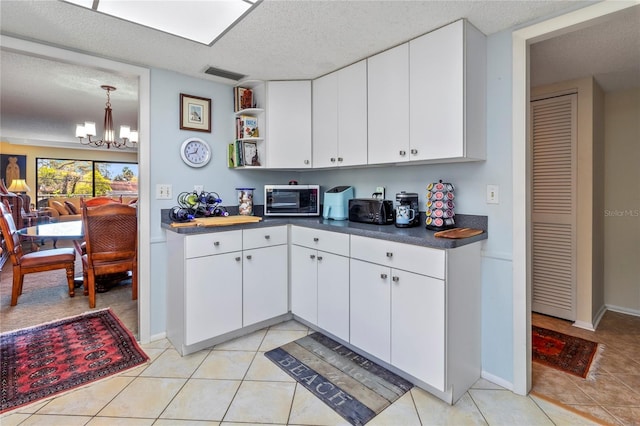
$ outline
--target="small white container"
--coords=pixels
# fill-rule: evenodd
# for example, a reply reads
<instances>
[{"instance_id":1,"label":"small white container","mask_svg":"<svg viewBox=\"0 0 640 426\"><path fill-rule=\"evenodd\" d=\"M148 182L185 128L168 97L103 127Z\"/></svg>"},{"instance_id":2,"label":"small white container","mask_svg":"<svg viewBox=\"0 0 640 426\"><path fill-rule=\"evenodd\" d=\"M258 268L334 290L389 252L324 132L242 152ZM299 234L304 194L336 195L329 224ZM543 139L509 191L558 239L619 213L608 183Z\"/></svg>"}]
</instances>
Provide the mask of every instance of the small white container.
<instances>
[{"instance_id":1,"label":"small white container","mask_svg":"<svg viewBox=\"0 0 640 426\"><path fill-rule=\"evenodd\" d=\"M236 188L237 191L239 215L253 215L253 193L255 188Z\"/></svg>"}]
</instances>

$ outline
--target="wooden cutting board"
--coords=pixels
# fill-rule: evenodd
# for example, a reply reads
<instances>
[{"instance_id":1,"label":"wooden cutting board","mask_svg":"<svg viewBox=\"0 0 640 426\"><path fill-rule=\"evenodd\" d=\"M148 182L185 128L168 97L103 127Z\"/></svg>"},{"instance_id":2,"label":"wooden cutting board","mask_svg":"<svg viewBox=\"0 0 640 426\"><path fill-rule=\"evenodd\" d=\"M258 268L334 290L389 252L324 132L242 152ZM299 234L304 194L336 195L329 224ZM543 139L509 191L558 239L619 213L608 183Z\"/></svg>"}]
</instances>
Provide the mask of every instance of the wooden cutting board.
<instances>
[{"instance_id":1,"label":"wooden cutting board","mask_svg":"<svg viewBox=\"0 0 640 426\"><path fill-rule=\"evenodd\" d=\"M194 220L187 222L172 222L170 226L174 228L189 227L205 227L226 226L258 222L262 220L262 218L258 216L252 216L234 215L232 216L209 217L203 218L195 218Z\"/></svg>"},{"instance_id":2,"label":"wooden cutting board","mask_svg":"<svg viewBox=\"0 0 640 426\"><path fill-rule=\"evenodd\" d=\"M434 235L435 237L442 238L459 239L466 238L478 235L483 233L484 231L480 229L466 228L455 228L447 230L436 232Z\"/></svg>"}]
</instances>

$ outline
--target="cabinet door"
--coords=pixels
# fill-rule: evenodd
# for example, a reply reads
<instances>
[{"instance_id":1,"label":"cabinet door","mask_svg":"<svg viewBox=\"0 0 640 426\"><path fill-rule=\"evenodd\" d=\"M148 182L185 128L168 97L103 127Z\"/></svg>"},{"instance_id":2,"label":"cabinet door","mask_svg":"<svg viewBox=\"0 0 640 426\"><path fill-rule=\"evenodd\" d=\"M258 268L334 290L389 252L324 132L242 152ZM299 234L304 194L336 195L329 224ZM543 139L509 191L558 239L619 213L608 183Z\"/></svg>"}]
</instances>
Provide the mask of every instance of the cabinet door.
<instances>
[{"instance_id":1,"label":"cabinet door","mask_svg":"<svg viewBox=\"0 0 640 426\"><path fill-rule=\"evenodd\" d=\"M337 165L338 149L338 111L337 107L338 87L338 75L334 72L313 81L313 167L329 167Z\"/></svg>"},{"instance_id":2,"label":"cabinet door","mask_svg":"<svg viewBox=\"0 0 640 426\"><path fill-rule=\"evenodd\" d=\"M268 134L266 142L267 150L267 167L272 168L311 168L311 81L269 81L267 85L267 105L266 112L268 124L267 129Z\"/></svg>"},{"instance_id":3,"label":"cabinet door","mask_svg":"<svg viewBox=\"0 0 640 426\"><path fill-rule=\"evenodd\" d=\"M410 48L410 130L411 160L458 158L464 156L464 60L463 21L458 21L409 42Z\"/></svg>"},{"instance_id":4,"label":"cabinet door","mask_svg":"<svg viewBox=\"0 0 640 426\"><path fill-rule=\"evenodd\" d=\"M241 252L233 252L224 254L201 257L186 260L185 283L185 344L189 345L206 340L242 327L242 263Z\"/></svg>"},{"instance_id":5,"label":"cabinet door","mask_svg":"<svg viewBox=\"0 0 640 426\"><path fill-rule=\"evenodd\" d=\"M368 163L373 164L408 161L409 157L409 51L407 42L406 43L366 59L368 63Z\"/></svg>"},{"instance_id":6,"label":"cabinet door","mask_svg":"<svg viewBox=\"0 0 640 426\"><path fill-rule=\"evenodd\" d=\"M390 301L390 269L382 266L352 259L350 263L350 343L356 346L386 362L390 362L391 306Z\"/></svg>"},{"instance_id":7,"label":"cabinet door","mask_svg":"<svg viewBox=\"0 0 640 426\"><path fill-rule=\"evenodd\" d=\"M445 293L444 281L421 275L394 269L392 270L391 295L391 361L393 365L440 390L445 391Z\"/></svg>"},{"instance_id":8,"label":"cabinet door","mask_svg":"<svg viewBox=\"0 0 640 426\"><path fill-rule=\"evenodd\" d=\"M337 166L362 165L367 164L367 147L368 141L367 134L367 63L365 59L359 62L338 71L337 107L338 113L338 147Z\"/></svg>"},{"instance_id":9,"label":"cabinet door","mask_svg":"<svg viewBox=\"0 0 640 426\"><path fill-rule=\"evenodd\" d=\"M293 245L291 247L291 260L290 264L291 272L291 312L317 326L317 251L304 247Z\"/></svg>"},{"instance_id":10,"label":"cabinet door","mask_svg":"<svg viewBox=\"0 0 640 426\"><path fill-rule=\"evenodd\" d=\"M288 313L287 251L287 245L276 246L243 251L243 326L247 326Z\"/></svg>"},{"instance_id":11,"label":"cabinet door","mask_svg":"<svg viewBox=\"0 0 640 426\"><path fill-rule=\"evenodd\" d=\"M318 297L317 310L317 325L345 341L349 341L349 258L319 251L317 254L318 265L317 270L318 281L317 288Z\"/></svg>"}]
</instances>

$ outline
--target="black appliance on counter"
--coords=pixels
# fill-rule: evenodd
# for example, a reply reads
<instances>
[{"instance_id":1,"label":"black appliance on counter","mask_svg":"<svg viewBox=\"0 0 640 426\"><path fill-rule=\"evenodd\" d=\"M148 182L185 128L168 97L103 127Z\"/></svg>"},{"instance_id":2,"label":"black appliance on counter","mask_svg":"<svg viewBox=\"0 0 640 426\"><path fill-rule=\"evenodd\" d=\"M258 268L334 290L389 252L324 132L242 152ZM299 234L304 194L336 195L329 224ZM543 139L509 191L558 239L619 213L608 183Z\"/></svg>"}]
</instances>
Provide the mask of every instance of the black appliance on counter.
<instances>
[{"instance_id":1,"label":"black appliance on counter","mask_svg":"<svg viewBox=\"0 0 640 426\"><path fill-rule=\"evenodd\" d=\"M391 224L394 222L394 213L392 201L373 198L356 198L349 200L349 221L356 222L384 225Z\"/></svg>"}]
</instances>

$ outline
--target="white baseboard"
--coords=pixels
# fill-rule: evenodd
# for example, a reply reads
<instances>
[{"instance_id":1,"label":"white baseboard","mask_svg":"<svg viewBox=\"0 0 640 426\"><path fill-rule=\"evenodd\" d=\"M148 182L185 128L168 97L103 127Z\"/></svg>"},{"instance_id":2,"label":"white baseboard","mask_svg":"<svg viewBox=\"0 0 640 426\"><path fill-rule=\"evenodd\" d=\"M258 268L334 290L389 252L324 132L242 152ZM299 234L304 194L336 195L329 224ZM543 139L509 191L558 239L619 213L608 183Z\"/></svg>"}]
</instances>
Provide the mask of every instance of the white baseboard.
<instances>
[{"instance_id":1,"label":"white baseboard","mask_svg":"<svg viewBox=\"0 0 640 426\"><path fill-rule=\"evenodd\" d=\"M593 324L589 322L581 321L576 321L571 325L582 329L583 329L591 331L595 331L595 328Z\"/></svg>"},{"instance_id":2,"label":"white baseboard","mask_svg":"<svg viewBox=\"0 0 640 426\"><path fill-rule=\"evenodd\" d=\"M481 378L482 378L497 385L502 387L508 390L513 391L513 385L512 383L507 381L500 377L494 375L483 370L481 372Z\"/></svg>"},{"instance_id":3,"label":"white baseboard","mask_svg":"<svg viewBox=\"0 0 640 426\"><path fill-rule=\"evenodd\" d=\"M616 312L631 315L640 317L640 310L616 306L607 304L606 309Z\"/></svg>"},{"instance_id":4,"label":"white baseboard","mask_svg":"<svg viewBox=\"0 0 640 426\"><path fill-rule=\"evenodd\" d=\"M166 332L161 332L163 333L160 333L150 336L150 342L152 342L164 339L167 337Z\"/></svg>"}]
</instances>

